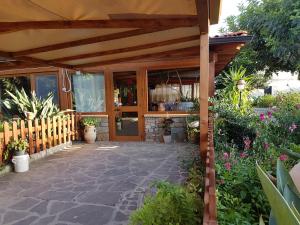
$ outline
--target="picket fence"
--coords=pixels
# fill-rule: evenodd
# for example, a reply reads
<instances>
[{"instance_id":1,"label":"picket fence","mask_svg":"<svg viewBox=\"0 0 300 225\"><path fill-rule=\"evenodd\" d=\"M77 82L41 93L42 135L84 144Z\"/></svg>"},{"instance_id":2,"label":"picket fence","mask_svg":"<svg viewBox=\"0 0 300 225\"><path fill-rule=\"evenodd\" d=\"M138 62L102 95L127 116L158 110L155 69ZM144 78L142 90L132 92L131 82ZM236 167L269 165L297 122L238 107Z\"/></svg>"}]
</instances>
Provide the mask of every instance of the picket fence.
<instances>
[{"instance_id":1,"label":"picket fence","mask_svg":"<svg viewBox=\"0 0 300 225\"><path fill-rule=\"evenodd\" d=\"M75 140L75 118L73 114L69 115L70 114L60 117L61 116L51 118L30 120L22 120L14 121L10 123L6 122L3 123L3 132L0 132L0 165L3 161L3 154L8 144L11 140L15 140L22 139L27 140L29 144L29 148L28 152L30 155L36 153L40 152L52 147Z\"/></svg>"}]
</instances>

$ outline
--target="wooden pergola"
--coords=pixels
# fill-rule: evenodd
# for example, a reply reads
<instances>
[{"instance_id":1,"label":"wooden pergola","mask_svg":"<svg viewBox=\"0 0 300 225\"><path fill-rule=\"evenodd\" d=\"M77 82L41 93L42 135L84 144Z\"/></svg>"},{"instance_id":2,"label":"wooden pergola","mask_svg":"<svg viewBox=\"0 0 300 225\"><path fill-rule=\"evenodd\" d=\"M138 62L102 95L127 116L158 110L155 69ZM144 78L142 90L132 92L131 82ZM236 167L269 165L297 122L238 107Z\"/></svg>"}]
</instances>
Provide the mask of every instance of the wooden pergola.
<instances>
[{"instance_id":1,"label":"wooden pergola","mask_svg":"<svg viewBox=\"0 0 300 225\"><path fill-rule=\"evenodd\" d=\"M0 70L18 69L45 66L50 66L74 70L81 70L115 64L154 59L190 58L200 55L200 118L201 139L200 146L201 154L204 158L207 147L208 118L209 77L222 69L236 53L243 42L225 46L214 46L214 54L209 55L209 37L208 33L210 24L218 23L220 8L220 0L149 0L141 1L125 0L113 2L109 0L72 0L66 1L50 0L40 1L36 0L26 1L17 1L5 0L1 2L0 15L0 55L1 59ZM213 79L209 82L213 87ZM213 90L211 86L211 95Z\"/></svg>"}]
</instances>

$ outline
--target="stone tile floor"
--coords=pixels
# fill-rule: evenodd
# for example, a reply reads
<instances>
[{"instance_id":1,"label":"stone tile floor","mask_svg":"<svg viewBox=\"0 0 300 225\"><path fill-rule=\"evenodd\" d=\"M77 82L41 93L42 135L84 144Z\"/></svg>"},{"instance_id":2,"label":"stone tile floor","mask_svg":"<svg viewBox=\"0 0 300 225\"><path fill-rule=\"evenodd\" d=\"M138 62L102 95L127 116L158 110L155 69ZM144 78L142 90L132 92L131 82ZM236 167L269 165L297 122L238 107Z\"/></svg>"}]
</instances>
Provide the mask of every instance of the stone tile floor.
<instances>
[{"instance_id":1,"label":"stone tile floor","mask_svg":"<svg viewBox=\"0 0 300 225\"><path fill-rule=\"evenodd\" d=\"M191 158L191 152L197 147L189 144L173 144L169 145L138 142L126 142L122 143L112 142L100 142L92 145L76 144L66 150L30 164L30 171L22 174L10 173L0 177L0 224L7 225L76 225L80 224L89 225L120 225L127 224L130 213L140 205L150 183L156 180L166 180L177 183L183 182L187 173L182 167L182 161Z\"/></svg>"}]
</instances>

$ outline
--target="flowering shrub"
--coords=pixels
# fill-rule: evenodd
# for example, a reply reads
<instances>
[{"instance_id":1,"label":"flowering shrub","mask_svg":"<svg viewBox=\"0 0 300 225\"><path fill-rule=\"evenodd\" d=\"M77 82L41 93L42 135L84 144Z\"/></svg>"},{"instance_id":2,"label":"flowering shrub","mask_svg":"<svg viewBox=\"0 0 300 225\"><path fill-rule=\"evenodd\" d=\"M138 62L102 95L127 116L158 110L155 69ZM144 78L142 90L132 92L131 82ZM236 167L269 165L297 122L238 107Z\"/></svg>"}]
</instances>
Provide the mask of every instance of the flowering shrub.
<instances>
[{"instance_id":1,"label":"flowering shrub","mask_svg":"<svg viewBox=\"0 0 300 225\"><path fill-rule=\"evenodd\" d=\"M261 214L266 221L269 215L269 206L259 181L255 166L256 162L272 175L275 175L275 168L277 159L281 160L288 167L294 166L295 162L294 157L300 155L300 109L295 104L285 103L280 104L280 106L269 111L258 115L251 112L251 110L242 113L221 102L213 108L217 114L215 121L215 138L216 160L217 191L218 197L218 219L220 224L257 224ZM288 150L293 150L293 154L289 154Z\"/></svg>"}]
</instances>

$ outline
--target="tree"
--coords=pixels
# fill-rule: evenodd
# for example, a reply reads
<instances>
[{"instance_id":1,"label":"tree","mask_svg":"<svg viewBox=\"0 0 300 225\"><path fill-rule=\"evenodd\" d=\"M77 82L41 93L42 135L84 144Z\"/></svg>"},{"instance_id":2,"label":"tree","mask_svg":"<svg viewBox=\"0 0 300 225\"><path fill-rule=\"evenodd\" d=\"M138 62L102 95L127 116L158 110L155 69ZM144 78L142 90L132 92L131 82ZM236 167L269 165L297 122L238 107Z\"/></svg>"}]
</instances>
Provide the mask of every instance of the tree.
<instances>
[{"instance_id":1,"label":"tree","mask_svg":"<svg viewBox=\"0 0 300 225\"><path fill-rule=\"evenodd\" d=\"M237 16L231 16L226 19L227 26L221 29L221 32L234 32L244 30L254 37L247 46L242 49L238 55L229 66L242 66L247 69L247 73L251 74L255 74L259 71L263 71L265 77L270 77L272 73L280 71L300 72L300 1L290 0L247 0L247 4L239 6L240 14Z\"/></svg>"}]
</instances>

